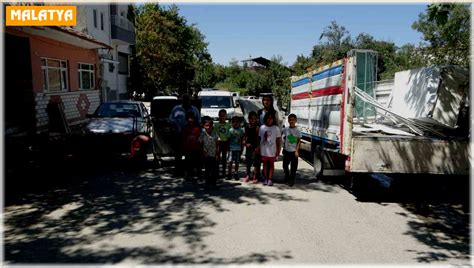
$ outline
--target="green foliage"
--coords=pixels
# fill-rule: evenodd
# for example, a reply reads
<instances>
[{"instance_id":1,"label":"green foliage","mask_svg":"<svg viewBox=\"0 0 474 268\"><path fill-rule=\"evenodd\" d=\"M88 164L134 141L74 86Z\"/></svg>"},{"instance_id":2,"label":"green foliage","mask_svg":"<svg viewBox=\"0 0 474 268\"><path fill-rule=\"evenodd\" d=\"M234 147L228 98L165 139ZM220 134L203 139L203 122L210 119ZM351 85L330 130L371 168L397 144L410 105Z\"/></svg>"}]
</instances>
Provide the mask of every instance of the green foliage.
<instances>
[{"instance_id":1,"label":"green foliage","mask_svg":"<svg viewBox=\"0 0 474 268\"><path fill-rule=\"evenodd\" d=\"M270 80L272 92L277 100L279 104L286 107L290 100L290 89L291 91L290 80L291 73L290 69L283 65L281 55L272 57L270 65L268 69L269 75L271 79Z\"/></svg>"},{"instance_id":2,"label":"green foliage","mask_svg":"<svg viewBox=\"0 0 474 268\"><path fill-rule=\"evenodd\" d=\"M146 4L136 8L135 21L136 29L136 38L135 53L132 57L132 65L138 69L133 75L130 90L145 93L149 97L159 94L166 94L190 92L197 88L211 84L214 79L212 61L202 34L194 25L188 25L186 19L179 15L179 9L175 6L166 9L156 4Z\"/></svg>"},{"instance_id":3,"label":"green foliage","mask_svg":"<svg viewBox=\"0 0 474 268\"><path fill-rule=\"evenodd\" d=\"M321 42L313 47L312 56L317 62L321 62L330 63L345 57L346 53L353 48L351 37L348 30L343 26L338 25L336 21L332 21L330 25L325 28L319 38L320 41L325 39L325 42Z\"/></svg>"},{"instance_id":4,"label":"green foliage","mask_svg":"<svg viewBox=\"0 0 474 268\"><path fill-rule=\"evenodd\" d=\"M455 64L469 67L470 61L470 5L451 3L445 3L441 4L432 4L427 7L427 12L419 15L418 21L413 23L412 28L422 33L425 42L423 51L426 61L432 64Z\"/></svg>"},{"instance_id":5,"label":"green foliage","mask_svg":"<svg viewBox=\"0 0 474 268\"><path fill-rule=\"evenodd\" d=\"M378 75L377 79L381 80L388 79L393 79L394 73L400 71L419 67L423 66L422 50L409 43L399 48L393 42L376 40L371 34L361 33L354 38L356 39L351 39L349 31L343 26L338 25L334 20L330 25L326 27L320 37L319 42L314 46L310 56L299 55L292 67L293 75L301 75L312 69L325 65L346 57L346 53L352 49L369 49L378 52L378 61L377 63Z\"/></svg>"},{"instance_id":6,"label":"green foliage","mask_svg":"<svg viewBox=\"0 0 474 268\"><path fill-rule=\"evenodd\" d=\"M270 65L265 68L255 70L241 66L237 60L233 59L228 66L214 64L208 52L204 35L193 25L188 25L186 19L179 15L176 5L166 9L156 4L146 4L138 7L130 6L127 16L136 24L136 45L132 49L131 85L130 89L139 93L144 92L150 95L190 92L211 87L239 92L243 95L257 95L263 92L273 92L280 104L286 105L289 101L290 75L302 75L311 69L328 64L345 57L347 52L353 49L370 49L378 52L378 80L392 79L395 72L416 68L430 64L457 64L468 66L470 58L469 47L470 19L469 6L464 4L433 4L428 6L426 14L421 14L412 27L422 33L426 42L422 48L409 43L398 48L393 42L377 40L369 34L361 33L353 39L345 27L333 20L321 33L309 56L299 55L290 69L283 65L281 56L272 57Z\"/></svg>"},{"instance_id":7,"label":"green foliage","mask_svg":"<svg viewBox=\"0 0 474 268\"><path fill-rule=\"evenodd\" d=\"M256 70L250 69L243 65L239 65L237 60L232 60L228 66L214 65L218 82L213 86L216 88L236 92L240 92L241 95L258 95L264 92L272 92L280 103L284 104L288 103L290 87L290 78L291 74L290 69L283 65L281 56L273 56L269 66L265 68Z\"/></svg>"}]
</instances>

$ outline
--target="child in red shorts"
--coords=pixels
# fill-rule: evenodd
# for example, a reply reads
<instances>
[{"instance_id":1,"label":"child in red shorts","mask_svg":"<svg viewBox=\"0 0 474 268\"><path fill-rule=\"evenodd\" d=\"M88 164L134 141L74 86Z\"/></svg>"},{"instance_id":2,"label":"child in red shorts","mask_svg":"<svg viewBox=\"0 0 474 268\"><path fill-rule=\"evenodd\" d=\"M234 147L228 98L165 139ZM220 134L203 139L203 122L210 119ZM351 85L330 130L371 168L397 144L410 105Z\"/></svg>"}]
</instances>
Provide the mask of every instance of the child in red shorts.
<instances>
[{"instance_id":1,"label":"child in red shorts","mask_svg":"<svg viewBox=\"0 0 474 268\"><path fill-rule=\"evenodd\" d=\"M261 156L263 167L263 172L264 180L263 185L273 186L274 163L279 155L281 148L281 132L278 126L274 124L275 119L273 113L266 113L264 117L264 125L260 126L259 133L260 143L257 151Z\"/></svg>"}]
</instances>

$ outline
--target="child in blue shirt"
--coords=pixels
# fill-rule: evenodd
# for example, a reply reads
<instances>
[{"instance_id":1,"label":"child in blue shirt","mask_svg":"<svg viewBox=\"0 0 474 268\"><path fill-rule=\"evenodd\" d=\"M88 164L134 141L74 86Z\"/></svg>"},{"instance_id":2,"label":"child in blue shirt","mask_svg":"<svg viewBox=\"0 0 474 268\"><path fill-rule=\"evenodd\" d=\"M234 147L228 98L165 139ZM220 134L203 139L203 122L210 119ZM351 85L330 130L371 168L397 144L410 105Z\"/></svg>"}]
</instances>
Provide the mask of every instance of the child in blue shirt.
<instances>
[{"instance_id":1,"label":"child in blue shirt","mask_svg":"<svg viewBox=\"0 0 474 268\"><path fill-rule=\"evenodd\" d=\"M237 115L232 118L232 128L229 129L229 142L228 165L228 170L229 172L227 178L231 180L232 176L235 180L239 180L238 174L239 164L241 153L243 149L243 142L244 132L240 126L240 119ZM232 165L234 162L234 172L232 172Z\"/></svg>"}]
</instances>

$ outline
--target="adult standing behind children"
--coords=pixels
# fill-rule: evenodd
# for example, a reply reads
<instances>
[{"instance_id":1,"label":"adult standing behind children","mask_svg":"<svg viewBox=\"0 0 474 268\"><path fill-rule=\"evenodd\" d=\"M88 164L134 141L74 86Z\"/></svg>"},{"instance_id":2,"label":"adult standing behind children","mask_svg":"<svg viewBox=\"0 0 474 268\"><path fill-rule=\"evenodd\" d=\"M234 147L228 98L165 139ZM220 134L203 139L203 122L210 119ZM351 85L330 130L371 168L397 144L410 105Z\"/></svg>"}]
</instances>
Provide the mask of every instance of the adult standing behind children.
<instances>
[{"instance_id":1,"label":"adult standing behind children","mask_svg":"<svg viewBox=\"0 0 474 268\"><path fill-rule=\"evenodd\" d=\"M230 130L232 126L231 125L227 120L227 112L225 109L221 109L218 114L219 120L214 126L214 133L216 133L218 137L219 145L221 156L220 158L222 166L222 177L225 177L226 173L227 161L227 154L229 147L229 130Z\"/></svg>"},{"instance_id":2,"label":"adult standing behind children","mask_svg":"<svg viewBox=\"0 0 474 268\"><path fill-rule=\"evenodd\" d=\"M278 112L275 110L274 105L274 101L273 96L269 95L264 95L262 98L262 102L263 108L258 110L257 112L259 121L259 126L263 125L265 124L264 119L265 114L269 112L273 114L275 119L273 123L275 125L279 126L278 118L279 118Z\"/></svg>"},{"instance_id":3,"label":"adult standing behind children","mask_svg":"<svg viewBox=\"0 0 474 268\"><path fill-rule=\"evenodd\" d=\"M201 134L201 129L198 122L194 122L194 116L193 112L189 111L186 116L187 123L182 132L183 134L182 145L183 143L183 150L185 157L185 161L186 165L185 170L186 170L185 177L186 180L193 179L194 176L201 177L201 165L202 147L199 141ZM197 182L194 179L193 182Z\"/></svg>"},{"instance_id":4,"label":"adult standing behind children","mask_svg":"<svg viewBox=\"0 0 474 268\"><path fill-rule=\"evenodd\" d=\"M175 106L172 110L170 114L169 119L174 123L177 133L176 138L173 142L173 145L175 153L175 174L181 173L183 170L182 164L183 148L182 140L179 138L182 137L182 132L187 123L186 116L187 112L191 112L194 117L194 122L198 124L201 120L199 111L196 107L192 105L192 97L188 94L183 94L181 100L182 104Z\"/></svg>"},{"instance_id":5,"label":"adult standing behind children","mask_svg":"<svg viewBox=\"0 0 474 268\"><path fill-rule=\"evenodd\" d=\"M301 141L301 132L297 129L296 125L297 121L297 116L294 114L289 114L288 119L289 127L282 130L283 148L283 167L285 175L285 181L289 186L293 186L295 181L297 166L298 168L298 162L299 152ZM291 171L289 171L288 165L291 165Z\"/></svg>"},{"instance_id":6,"label":"adult standing behind children","mask_svg":"<svg viewBox=\"0 0 474 268\"><path fill-rule=\"evenodd\" d=\"M260 142L259 147L256 151L260 153L263 166L263 172L264 180L263 185L273 186L274 163L279 155L281 148L281 132L278 126L277 127L274 123L275 118L273 113L266 113L264 119L265 124L259 128L259 134Z\"/></svg>"}]
</instances>

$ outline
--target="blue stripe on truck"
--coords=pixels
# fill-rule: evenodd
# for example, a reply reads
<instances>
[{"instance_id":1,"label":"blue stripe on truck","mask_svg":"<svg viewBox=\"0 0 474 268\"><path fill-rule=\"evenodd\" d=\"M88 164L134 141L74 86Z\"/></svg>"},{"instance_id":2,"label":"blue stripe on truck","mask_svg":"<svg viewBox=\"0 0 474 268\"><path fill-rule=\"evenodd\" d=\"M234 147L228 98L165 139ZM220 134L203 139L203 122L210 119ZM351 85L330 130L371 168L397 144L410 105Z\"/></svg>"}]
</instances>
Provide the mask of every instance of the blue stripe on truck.
<instances>
[{"instance_id":1,"label":"blue stripe on truck","mask_svg":"<svg viewBox=\"0 0 474 268\"><path fill-rule=\"evenodd\" d=\"M318 73L314 75L313 76L313 80L318 80L332 76L343 73L342 72L342 66L338 66L331 68L322 72Z\"/></svg>"},{"instance_id":2,"label":"blue stripe on truck","mask_svg":"<svg viewBox=\"0 0 474 268\"><path fill-rule=\"evenodd\" d=\"M328 69L321 72L317 73L312 76L312 81L314 81L322 79L342 73L342 65L340 65ZM305 78L301 79L292 83L291 86L293 87L297 87L305 84L310 82L311 80L308 78Z\"/></svg>"},{"instance_id":3,"label":"blue stripe on truck","mask_svg":"<svg viewBox=\"0 0 474 268\"><path fill-rule=\"evenodd\" d=\"M310 82L310 79L308 78L304 78L302 79L292 83L291 85L292 87L296 87L302 85L303 85Z\"/></svg>"}]
</instances>

